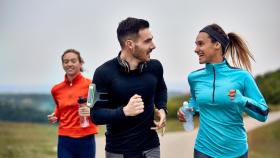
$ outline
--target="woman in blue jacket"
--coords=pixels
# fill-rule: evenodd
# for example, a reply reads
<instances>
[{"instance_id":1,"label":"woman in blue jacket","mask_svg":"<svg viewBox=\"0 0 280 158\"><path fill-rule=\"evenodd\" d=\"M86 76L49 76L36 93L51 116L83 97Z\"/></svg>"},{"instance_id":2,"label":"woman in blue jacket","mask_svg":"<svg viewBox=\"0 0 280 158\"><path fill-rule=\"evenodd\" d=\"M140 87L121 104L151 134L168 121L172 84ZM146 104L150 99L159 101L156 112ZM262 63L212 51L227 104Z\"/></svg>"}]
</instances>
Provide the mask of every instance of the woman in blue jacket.
<instances>
[{"instance_id":1,"label":"woman in blue jacket","mask_svg":"<svg viewBox=\"0 0 280 158\"><path fill-rule=\"evenodd\" d=\"M209 158L213 157L234 158L238 157L243 158L248 158L248 147L246 131L243 122L243 112L256 119L263 122L267 119L268 111L268 107L262 95L249 71L251 71L251 65L250 61L253 57L244 41L236 33L230 33L226 34L220 26L216 24L212 24L207 26L200 31L196 39L196 45L195 52L199 57L199 64L206 64L205 68L189 73L188 80L190 87L190 96L189 105L195 108L193 109L199 112L200 116L200 125L194 149L194 158ZM178 115L179 121L185 121L183 112L179 110ZM231 61L234 67L230 66L227 59Z\"/></svg>"}]
</instances>

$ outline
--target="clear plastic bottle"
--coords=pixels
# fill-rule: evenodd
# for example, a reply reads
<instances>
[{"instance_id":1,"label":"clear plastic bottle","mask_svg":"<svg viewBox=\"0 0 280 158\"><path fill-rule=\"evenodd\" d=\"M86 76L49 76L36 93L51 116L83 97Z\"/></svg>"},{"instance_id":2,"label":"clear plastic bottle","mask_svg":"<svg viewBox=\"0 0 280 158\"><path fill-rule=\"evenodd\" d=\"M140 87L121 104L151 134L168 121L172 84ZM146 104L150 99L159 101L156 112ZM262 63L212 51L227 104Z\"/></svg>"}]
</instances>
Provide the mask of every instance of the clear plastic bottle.
<instances>
[{"instance_id":1,"label":"clear plastic bottle","mask_svg":"<svg viewBox=\"0 0 280 158\"><path fill-rule=\"evenodd\" d=\"M188 131L192 131L194 129L193 116L193 112L191 112L192 106L191 108L186 100L185 102L184 100L183 105L181 109L184 114L185 114L185 118L186 122L183 123L184 130L190 132Z\"/></svg>"},{"instance_id":2,"label":"clear plastic bottle","mask_svg":"<svg viewBox=\"0 0 280 158\"><path fill-rule=\"evenodd\" d=\"M89 126L89 121L87 117L88 116L80 116L80 126L83 128L85 128ZM82 106L86 106L87 100L85 97L79 97L78 102L79 107Z\"/></svg>"}]
</instances>

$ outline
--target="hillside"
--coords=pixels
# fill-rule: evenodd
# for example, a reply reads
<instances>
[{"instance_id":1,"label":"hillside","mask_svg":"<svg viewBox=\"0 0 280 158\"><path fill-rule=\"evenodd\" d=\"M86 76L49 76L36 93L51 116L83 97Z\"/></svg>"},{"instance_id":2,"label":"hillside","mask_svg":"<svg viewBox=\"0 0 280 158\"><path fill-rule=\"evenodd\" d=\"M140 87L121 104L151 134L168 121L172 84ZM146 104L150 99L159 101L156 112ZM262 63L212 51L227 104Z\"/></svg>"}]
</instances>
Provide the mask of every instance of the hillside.
<instances>
[{"instance_id":1,"label":"hillside","mask_svg":"<svg viewBox=\"0 0 280 158\"><path fill-rule=\"evenodd\" d=\"M0 120L5 120L21 122L39 122L44 123L48 122L46 116L53 110L54 106L54 104L51 95L45 94L0 94Z\"/></svg>"},{"instance_id":2,"label":"hillside","mask_svg":"<svg viewBox=\"0 0 280 158\"><path fill-rule=\"evenodd\" d=\"M259 87L267 102L267 103L272 104L280 104L280 69L278 69L278 70L266 73L262 75L257 76L255 79Z\"/></svg>"}]
</instances>

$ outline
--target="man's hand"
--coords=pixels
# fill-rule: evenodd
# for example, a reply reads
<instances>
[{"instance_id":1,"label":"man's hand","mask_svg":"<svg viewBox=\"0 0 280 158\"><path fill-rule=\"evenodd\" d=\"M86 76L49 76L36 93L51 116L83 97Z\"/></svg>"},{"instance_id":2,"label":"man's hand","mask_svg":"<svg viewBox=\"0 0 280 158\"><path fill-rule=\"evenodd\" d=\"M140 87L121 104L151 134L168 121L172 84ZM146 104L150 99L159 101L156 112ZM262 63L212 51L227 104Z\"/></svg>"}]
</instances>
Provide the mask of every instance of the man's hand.
<instances>
[{"instance_id":1,"label":"man's hand","mask_svg":"<svg viewBox=\"0 0 280 158\"><path fill-rule=\"evenodd\" d=\"M80 106L78 111L80 116L90 116L90 108L86 105L82 105Z\"/></svg>"},{"instance_id":2,"label":"man's hand","mask_svg":"<svg viewBox=\"0 0 280 158\"><path fill-rule=\"evenodd\" d=\"M124 111L125 116L135 116L143 112L144 112L144 101L143 103L142 99L140 95L135 94L135 95L131 97L128 104L123 108L123 113Z\"/></svg>"},{"instance_id":3,"label":"man's hand","mask_svg":"<svg viewBox=\"0 0 280 158\"><path fill-rule=\"evenodd\" d=\"M156 127L151 127L152 130L155 130L162 129L161 135L163 136L165 132L166 120L166 114L164 110L165 109L159 109L161 110L156 109L155 111L156 115L159 119L159 121L154 120L154 125L155 123Z\"/></svg>"},{"instance_id":4,"label":"man's hand","mask_svg":"<svg viewBox=\"0 0 280 158\"><path fill-rule=\"evenodd\" d=\"M56 123L58 119L53 112L52 114L51 114L47 116L50 124L52 124Z\"/></svg>"},{"instance_id":5,"label":"man's hand","mask_svg":"<svg viewBox=\"0 0 280 158\"><path fill-rule=\"evenodd\" d=\"M182 111L180 107L179 110L177 112L177 116L179 121L182 122L186 122L185 117L185 115Z\"/></svg>"}]
</instances>

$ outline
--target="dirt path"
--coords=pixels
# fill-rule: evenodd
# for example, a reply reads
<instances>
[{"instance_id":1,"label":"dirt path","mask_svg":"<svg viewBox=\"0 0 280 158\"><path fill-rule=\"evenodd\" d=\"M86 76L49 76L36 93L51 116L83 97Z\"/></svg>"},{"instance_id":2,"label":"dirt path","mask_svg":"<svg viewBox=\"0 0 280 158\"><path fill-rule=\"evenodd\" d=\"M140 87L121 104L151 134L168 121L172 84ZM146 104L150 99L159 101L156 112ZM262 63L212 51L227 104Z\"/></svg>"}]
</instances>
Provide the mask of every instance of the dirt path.
<instances>
[{"instance_id":1,"label":"dirt path","mask_svg":"<svg viewBox=\"0 0 280 158\"><path fill-rule=\"evenodd\" d=\"M193 130L195 131L189 132L174 132L168 133L163 137L160 136L161 150L161 158L191 158L193 154L193 148L197 131L197 129ZM269 114L269 116L268 120L264 123L258 121L252 118L247 117L244 119L245 127L248 131L252 130L280 119L280 111L278 112L274 112ZM98 137L96 140L97 151L96 158L105 158L105 138L103 137Z\"/></svg>"}]
</instances>

